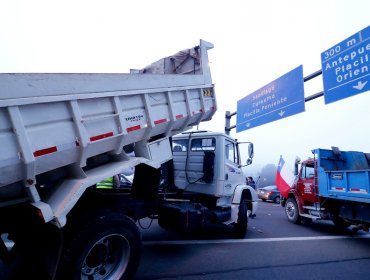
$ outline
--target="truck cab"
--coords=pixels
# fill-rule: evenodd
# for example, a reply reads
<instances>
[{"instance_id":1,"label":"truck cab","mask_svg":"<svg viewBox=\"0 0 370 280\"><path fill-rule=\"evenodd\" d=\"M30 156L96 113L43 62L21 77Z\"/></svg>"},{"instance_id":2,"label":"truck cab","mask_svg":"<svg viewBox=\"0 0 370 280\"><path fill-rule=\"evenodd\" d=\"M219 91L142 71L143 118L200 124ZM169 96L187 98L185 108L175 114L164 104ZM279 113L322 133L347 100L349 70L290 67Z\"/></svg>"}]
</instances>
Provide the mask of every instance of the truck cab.
<instances>
[{"instance_id":1,"label":"truck cab","mask_svg":"<svg viewBox=\"0 0 370 280\"><path fill-rule=\"evenodd\" d=\"M175 184L178 188L192 192L202 193L219 197L232 197L235 187L245 182L245 177L240 167L241 163L238 143L230 137L222 133L214 132L206 132L197 132L183 133L173 137L173 151L175 178Z\"/></svg>"},{"instance_id":2,"label":"truck cab","mask_svg":"<svg viewBox=\"0 0 370 280\"><path fill-rule=\"evenodd\" d=\"M318 202L317 189L317 174L315 171L315 163L313 159L309 159L304 161L300 164L299 173L296 181L293 187L298 192L301 199L307 203L311 203L313 204Z\"/></svg>"},{"instance_id":3,"label":"truck cab","mask_svg":"<svg viewBox=\"0 0 370 280\"><path fill-rule=\"evenodd\" d=\"M173 186L175 190L175 194L170 198L168 194L166 198L171 205L166 204L166 200L162 205L166 218L159 216L159 224L165 227L172 225L169 213L174 209L174 199L185 202L183 208L180 203L176 203L176 211L184 211L184 207L188 209L195 205L201 206L205 213L199 216L199 219L213 223L221 223L229 225L235 225L240 237L244 237L246 231L248 216L257 212L257 196L255 190L245 183L245 176L241 168L242 167L238 141L223 133L219 132L197 131L180 133L172 138L173 156ZM253 155L253 144L249 143L249 154L246 162L251 163ZM198 222L198 224L202 226L206 223ZM179 225L181 229L185 229L183 225Z\"/></svg>"}]
</instances>

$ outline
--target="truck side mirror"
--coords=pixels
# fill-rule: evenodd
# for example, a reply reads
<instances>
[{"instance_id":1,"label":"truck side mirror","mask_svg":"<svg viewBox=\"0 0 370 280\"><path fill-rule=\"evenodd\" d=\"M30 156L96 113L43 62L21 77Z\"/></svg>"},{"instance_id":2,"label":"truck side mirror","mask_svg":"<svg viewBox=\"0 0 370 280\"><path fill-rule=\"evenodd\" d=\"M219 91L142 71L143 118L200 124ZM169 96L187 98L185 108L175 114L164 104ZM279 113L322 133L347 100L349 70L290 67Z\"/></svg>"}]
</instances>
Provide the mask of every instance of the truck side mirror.
<instances>
[{"instance_id":1,"label":"truck side mirror","mask_svg":"<svg viewBox=\"0 0 370 280\"><path fill-rule=\"evenodd\" d=\"M297 176L299 172L299 169L300 159L298 156L295 161L294 175Z\"/></svg>"},{"instance_id":2,"label":"truck side mirror","mask_svg":"<svg viewBox=\"0 0 370 280\"><path fill-rule=\"evenodd\" d=\"M248 148L248 158L246 162L246 165L248 165L252 164L252 160L254 156L254 148L253 143L249 143Z\"/></svg>"},{"instance_id":3,"label":"truck side mirror","mask_svg":"<svg viewBox=\"0 0 370 280\"><path fill-rule=\"evenodd\" d=\"M244 165L245 166L250 165L252 162L252 160L254 156L254 148L253 143L249 142L237 142L237 145L242 144L248 144L248 159L246 161L246 165ZM238 166L241 167L242 167L244 166L242 165Z\"/></svg>"},{"instance_id":4,"label":"truck side mirror","mask_svg":"<svg viewBox=\"0 0 370 280\"><path fill-rule=\"evenodd\" d=\"M254 156L254 148L253 143L249 143L248 150L248 155L249 159L252 159Z\"/></svg>"}]
</instances>

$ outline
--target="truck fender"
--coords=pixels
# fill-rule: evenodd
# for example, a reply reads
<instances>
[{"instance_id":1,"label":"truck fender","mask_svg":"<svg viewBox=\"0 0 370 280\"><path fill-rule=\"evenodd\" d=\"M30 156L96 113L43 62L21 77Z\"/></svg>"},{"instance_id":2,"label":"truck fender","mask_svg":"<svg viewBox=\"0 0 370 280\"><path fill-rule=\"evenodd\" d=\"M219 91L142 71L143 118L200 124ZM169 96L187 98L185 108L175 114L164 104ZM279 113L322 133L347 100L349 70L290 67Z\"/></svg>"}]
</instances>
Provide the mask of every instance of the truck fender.
<instances>
[{"instance_id":1,"label":"truck fender","mask_svg":"<svg viewBox=\"0 0 370 280\"><path fill-rule=\"evenodd\" d=\"M301 197L294 191L288 194L288 198L294 198L297 204L299 212L299 215L302 215L304 212L303 206L304 204ZM285 207L285 203L287 199L285 199L283 204L281 205Z\"/></svg>"},{"instance_id":2,"label":"truck fender","mask_svg":"<svg viewBox=\"0 0 370 280\"><path fill-rule=\"evenodd\" d=\"M233 195L231 203L231 221L236 222L238 218L239 206L241 199L247 198L247 206L249 214L249 215L254 214L257 212L258 204L257 199L258 201L258 198L255 190L251 187L247 185L237 185L235 189Z\"/></svg>"}]
</instances>

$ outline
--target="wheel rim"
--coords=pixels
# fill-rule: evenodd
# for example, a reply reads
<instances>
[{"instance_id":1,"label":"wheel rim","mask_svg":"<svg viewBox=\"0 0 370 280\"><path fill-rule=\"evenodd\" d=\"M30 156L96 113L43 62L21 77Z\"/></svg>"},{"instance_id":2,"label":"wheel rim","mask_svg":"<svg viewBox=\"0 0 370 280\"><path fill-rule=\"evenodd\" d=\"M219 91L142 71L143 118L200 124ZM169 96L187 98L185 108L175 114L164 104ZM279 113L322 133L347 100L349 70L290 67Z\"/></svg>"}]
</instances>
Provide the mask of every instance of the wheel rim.
<instances>
[{"instance_id":1,"label":"wheel rim","mask_svg":"<svg viewBox=\"0 0 370 280\"><path fill-rule=\"evenodd\" d=\"M289 219L293 219L295 215L296 211L296 209L294 203L293 203L289 201L286 204L286 212L287 216Z\"/></svg>"},{"instance_id":2,"label":"wheel rim","mask_svg":"<svg viewBox=\"0 0 370 280\"><path fill-rule=\"evenodd\" d=\"M112 234L104 237L97 241L88 252L83 262L81 272L81 280L92 280L115 279L120 279L126 270L130 257L130 245L127 239L122 235L116 234Z\"/></svg>"}]
</instances>

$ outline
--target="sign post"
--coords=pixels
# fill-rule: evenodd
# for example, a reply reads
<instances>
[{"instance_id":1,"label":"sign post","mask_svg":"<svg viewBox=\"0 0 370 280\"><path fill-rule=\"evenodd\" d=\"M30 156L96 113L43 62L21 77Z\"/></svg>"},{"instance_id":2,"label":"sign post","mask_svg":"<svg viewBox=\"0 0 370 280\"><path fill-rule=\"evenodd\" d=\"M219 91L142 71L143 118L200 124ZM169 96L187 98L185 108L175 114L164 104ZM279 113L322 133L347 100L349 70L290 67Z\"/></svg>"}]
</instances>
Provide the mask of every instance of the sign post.
<instances>
[{"instance_id":1,"label":"sign post","mask_svg":"<svg viewBox=\"0 0 370 280\"><path fill-rule=\"evenodd\" d=\"M324 86L324 93L325 105L366 91L370 89L370 84L369 80L370 72L370 25L368 27L355 34L331 48L325 51L321 55L323 80Z\"/></svg>"},{"instance_id":2,"label":"sign post","mask_svg":"<svg viewBox=\"0 0 370 280\"><path fill-rule=\"evenodd\" d=\"M260 125L287 117L299 113L304 112L305 108L304 92L303 69L302 65L293 70L242 99L237 102L237 116L236 131L240 132Z\"/></svg>"}]
</instances>

